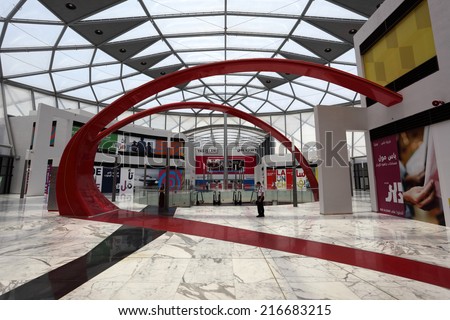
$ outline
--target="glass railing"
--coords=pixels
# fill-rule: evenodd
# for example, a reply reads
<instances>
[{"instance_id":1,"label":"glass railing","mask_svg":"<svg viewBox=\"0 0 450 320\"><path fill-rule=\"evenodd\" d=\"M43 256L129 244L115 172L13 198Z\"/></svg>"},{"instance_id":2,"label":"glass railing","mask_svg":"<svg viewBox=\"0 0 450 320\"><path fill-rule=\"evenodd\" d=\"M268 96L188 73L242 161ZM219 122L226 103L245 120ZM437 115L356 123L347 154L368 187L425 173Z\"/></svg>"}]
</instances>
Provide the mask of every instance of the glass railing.
<instances>
[{"instance_id":1,"label":"glass railing","mask_svg":"<svg viewBox=\"0 0 450 320\"><path fill-rule=\"evenodd\" d=\"M256 192L251 190L211 190L207 191L201 190L176 190L169 193L169 207L189 207L197 205L207 204L211 205L218 204L242 204L242 205L255 203L256 199ZM293 194L292 190L265 190L264 203L273 205L284 204L293 204ZM157 189L152 189L136 188L134 195L134 202L141 204L156 206L158 205L159 193ZM301 203L314 202L314 195L312 189L304 191L297 191L297 203Z\"/></svg>"},{"instance_id":2,"label":"glass railing","mask_svg":"<svg viewBox=\"0 0 450 320\"><path fill-rule=\"evenodd\" d=\"M193 191L175 190L177 191L171 191L169 195L169 207L189 207L195 204L193 199L194 199ZM159 202L159 190L154 189L135 188L134 202L147 205L158 206Z\"/></svg>"},{"instance_id":3,"label":"glass railing","mask_svg":"<svg viewBox=\"0 0 450 320\"><path fill-rule=\"evenodd\" d=\"M171 191L169 197L169 207L188 207L205 204L210 205L219 204L254 204L256 200L256 192L251 190L211 190L207 191L189 190L179 190L175 191ZM293 194L292 190L265 190L265 203L274 205L283 204L293 204ZM135 188L134 202L141 204L158 206L159 193L158 190L152 189ZM297 191L297 203L301 203L314 202L314 195L312 189L304 191Z\"/></svg>"}]
</instances>

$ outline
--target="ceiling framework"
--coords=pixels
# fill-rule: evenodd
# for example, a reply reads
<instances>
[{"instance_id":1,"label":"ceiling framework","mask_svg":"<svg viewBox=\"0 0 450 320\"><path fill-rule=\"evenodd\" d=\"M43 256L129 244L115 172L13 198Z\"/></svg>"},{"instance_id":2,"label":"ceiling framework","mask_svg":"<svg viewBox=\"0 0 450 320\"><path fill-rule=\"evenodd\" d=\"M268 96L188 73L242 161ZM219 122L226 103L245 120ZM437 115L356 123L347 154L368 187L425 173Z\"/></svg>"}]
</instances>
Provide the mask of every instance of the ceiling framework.
<instances>
[{"instance_id":1,"label":"ceiling framework","mask_svg":"<svg viewBox=\"0 0 450 320\"><path fill-rule=\"evenodd\" d=\"M333 67L353 74L357 73L353 47L353 36L380 4L382 0L281 0L277 1L199 0L192 1L110 0L83 1L79 0L4 0L0 9L0 78L2 82L33 88L52 94L90 102L101 107L111 103L129 91L152 80L181 69L212 62L249 58L281 58L313 62ZM134 112L165 104L182 101L194 101L224 104L252 114L283 114L311 109L316 105L353 105L359 103L359 95L350 90L304 76L266 72L249 72L204 78L179 85L172 89L164 91L136 106ZM214 114L214 111L188 109L180 112L187 114Z\"/></svg>"},{"instance_id":2,"label":"ceiling framework","mask_svg":"<svg viewBox=\"0 0 450 320\"><path fill-rule=\"evenodd\" d=\"M244 127L240 125L227 125L227 135L228 145L232 147L240 147L244 145L250 147L258 148L268 136L266 132L260 129L251 127ZM188 141L193 142L194 147L215 146L213 147L224 146L223 125L210 125L208 126L198 127L184 132L188 138Z\"/></svg>"}]
</instances>

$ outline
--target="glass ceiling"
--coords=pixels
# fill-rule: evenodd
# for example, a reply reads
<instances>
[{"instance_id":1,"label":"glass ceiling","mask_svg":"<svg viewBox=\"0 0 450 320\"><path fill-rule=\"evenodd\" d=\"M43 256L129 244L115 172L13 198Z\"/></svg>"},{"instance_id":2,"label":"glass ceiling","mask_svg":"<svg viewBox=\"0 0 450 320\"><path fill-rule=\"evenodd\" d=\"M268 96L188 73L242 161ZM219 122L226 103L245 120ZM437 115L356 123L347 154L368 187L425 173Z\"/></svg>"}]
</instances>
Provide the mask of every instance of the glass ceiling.
<instances>
[{"instance_id":1,"label":"glass ceiling","mask_svg":"<svg viewBox=\"0 0 450 320\"><path fill-rule=\"evenodd\" d=\"M191 0L133 0L123 1L101 0L0 0L0 75L2 82L40 89L58 96L69 97L103 106L112 102L128 91L162 75L200 64L243 58L284 58L315 62L352 73L357 74L353 46L353 36L382 1L378 0ZM182 86L164 91L136 106L137 110L178 101L201 101L228 105L249 113L258 114L296 112L309 109L319 104L358 104L360 97L355 92L312 78L266 72L253 73L248 72L199 79ZM183 110L179 112L211 113L211 111Z\"/></svg>"}]
</instances>

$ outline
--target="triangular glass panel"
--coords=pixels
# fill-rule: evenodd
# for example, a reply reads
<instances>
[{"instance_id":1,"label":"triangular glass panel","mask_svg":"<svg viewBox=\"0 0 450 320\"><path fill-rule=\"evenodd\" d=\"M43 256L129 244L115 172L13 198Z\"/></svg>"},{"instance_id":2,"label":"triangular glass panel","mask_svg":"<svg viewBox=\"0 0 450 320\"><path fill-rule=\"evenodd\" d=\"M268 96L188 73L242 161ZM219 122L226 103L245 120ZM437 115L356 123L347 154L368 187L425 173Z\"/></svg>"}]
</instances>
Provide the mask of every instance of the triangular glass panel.
<instances>
[{"instance_id":1,"label":"triangular glass panel","mask_svg":"<svg viewBox=\"0 0 450 320\"><path fill-rule=\"evenodd\" d=\"M57 17L40 3L39 1L35 0L27 0L21 7L14 16L14 19L23 19L43 21L59 21L61 20Z\"/></svg>"},{"instance_id":2,"label":"triangular glass panel","mask_svg":"<svg viewBox=\"0 0 450 320\"><path fill-rule=\"evenodd\" d=\"M128 41L130 40L143 38L154 37L159 36L159 34L155 28L154 27L152 23L147 21L147 22L137 26L123 34L114 39L114 41Z\"/></svg>"},{"instance_id":3,"label":"triangular glass panel","mask_svg":"<svg viewBox=\"0 0 450 320\"><path fill-rule=\"evenodd\" d=\"M143 74L139 74L134 76L123 78L122 77L122 81L124 85L126 91L128 91L136 88L152 80L151 78Z\"/></svg>"},{"instance_id":4,"label":"triangular glass panel","mask_svg":"<svg viewBox=\"0 0 450 320\"><path fill-rule=\"evenodd\" d=\"M107 82L98 84L92 86L94 90L96 96L99 101L103 101L117 96L121 94L123 94L123 90L122 86L121 81L109 81L111 82Z\"/></svg>"},{"instance_id":5,"label":"triangular glass panel","mask_svg":"<svg viewBox=\"0 0 450 320\"><path fill-rule=\"evenodd\" d=\"M328 82L316 78L305 76L303 76L295 81L296 83L304 85L304 86L316 89L322 90L326 90L327 86L328 86Z\"/></svg>"},{"instance_id":6,"label":"triangular glass panel","mask_svg":"<svg viewBox=\"0 0 450 320\"><path fill-rule=\"evenodd\" d=\"M140 52L134 56L134 58L138 58L142 56L145 56L155 54L159 54L163 52L171 52L171 50L164 41L160 39L160 40L156 42L150 46Z\"/></svg>"},{"instance_id":7,"label":"triangular glass panel","mask_svg":"<svg viewBox=\"0 0 450 320\"><path fill-rule=\"evenodd\" d=\"M292 34L294 36L304 37L315 38L325 40L335 41L339 41L341 40L335 37L335 36L328 33L322 30L303 20Z\"/></svg>"},{"instance_id":8,"label":"triangular glass panel","mask_svg":"<svg viewBox=\"0 0 450 320\"><path fill-rule=\"evenodd\" d=\"M26 47L28 48L54 46L61 33L63 27L59 25L48 25L42 24L37 28L35 24L19 23L9 23L2 44L2 48L11 48Z\"/></svg>"},{"instance_id":9,"label":"triangular glass panel","mask_svg":"<svg viewBox=\"0 0 450 320\"><path fill-rule=\"evenodd\" d=\"M340 62L349 64L354 65L355 63L356 57L355 50L353 49L351 49L335 59L335 62Z\"/></svg>"},{"instance_id":10,"label":"triangular glass panel","mask_svg":"<svg viewBox=\"0 0 450 320\"><path fill-rule=\"evenodd\" d=\"M308 2L306 1L299 1L283 0L271 1L249 0L245 1L239 0L228 0L227 2L228 10L232 11L236 11L252 13L256 12L261 13L272 12L278 14L300 15L302 13Z\"/></svg>"},{"instance_id":11,"label":"triangular glass panel","mask_svg":"<svg viewBox=\"0 0 450 320\"><path fill-rule=\"evenodd\" d=\"M9 0L7 1L2 1L2 5L0 7L0 17L4 18L8 17L13 10L15 10L15 8L19 2L22 2L19 0Z\"/></svg>"},{"instance_id":12,"label":"triangular glass panel","mask_svg":"<svg viewBox=\"0 0 450 320\"><path fill-rule=\"evenodd\" d=\"M136 70L124 64L122 66L122 77L126 77L130 75L134 75L138 72Z\"/></svg>"},{"instance_id":13,"label":"triangular glass panel","mask_svg":"<svg viewBox=\"0 0 450 320\"><path fill-rule=\"evenodd\" d=\"M335 94L344 99L349 99L347 100L353 101L354 100L356 96L356 92L352 90L348 89L344 87L332 84L330 84L329 91Z\"/></svg>"},{"instance_id":14,"label":"triangular glass panel","mask_svg":"<svg viewBox=\"0 0 450 320\"><path fill-rule=\"evenodd\" d=\"M30 76L19 78L14 79L15 82L21 83L23 84L53 92L54 89L49 75L50 74L46 73L45 74Z\"/></svg>"},{"instance_id":15,"label":"triangular glass panel","mask_svg":"<svg viewBox=\"0 0 450 320\"><path fill-rule=\"evenodd\" d=\"M196 93L191 92L190 90L184 90L184 96L185 100L191 100L198 99L196 98L200 97L200 95Z\"/></svg>"},{"instance_id":16,"label":"triangular glass panel","mask_svg":"<svg viewBox=\"0 0 450 320\"><path fill-rule=\"evenodd\" d=\"M95 53L95 56L93 62L94 66L95 64L99 64L115 62L118 61L113 57L103 51L99 49L97 49Z\"/></svg>"},{"instance_id":17,"label":"triangular glass panel","mask_svg":"<svg viewBox=\"0 0 450 320\"><path fill-rule=\"evenodd\" d=\"M107 105L109 105L116 101L118 99L124 95L122 93L113 96L105 100L101 101L103 103ZM118 117L118 120L124 119L125 118L132 114L131 112L127 111L123 113Z\"/></svg>"},{"instance_id":18,"label":"triangular glass panel","mask_svg":"<svg viewBox=\"0 0 450 320\"><path fill-rule=\"evenodd\" d=\"M155 68L164 68L166 67L175 65L180 64L180 60L173 54L171 54L171 55L164 59L159 62L152 67Z\"/></svg>"},{"instance_id":19,"label":"triangular glass panel","mask_svg":"<svg viewBox=\"0 0 450 320\"><path fill-rule=\"evenodd\" d=\"M356 65L342 64L337 63L333 63L329 65L331 66L330 67L346 72L354 75L358 75L357 71L357 67Z\"/></svg>"},{"instance_id":20,"label":"triangular glass panel","mask_svg":"<svg viewBox=\"0 0 450 320\"><path fill-rule=\"evenodd\" d=\"M285 111L274 105L269 103L266 103L260 107L257 111L257 113L267 113L280 112Z\"/></svg>"},{"instance_id":21,"label":"triangular glass panel","mask_svg":"<svg viewBox=\"0 0 450 320\"><path fill-rule=\"evenodd\" d=\"M292 98L284 95L279 94L276 92L271 91L270 93L269 91L269 95L267 100L271 103L284 110L288 107L292 100Z\"/></svg>"},{"instance_id":22,"label":"triangular glass panel","mask_svg":"<svg viewBox=\"0 0 450 320\"><path fill-rule=\"evenodd\" d=\"M90 71L89 68L80 68L82 69L77 69L58 72L53 72L52 75L55 85L57 91L67 90L65 89L72 88L82 86L89 82Z\"/></svg>"},{"instance_id":23,"label":"triangular glass panel","mask_svg":"<svg viewBox=\"0 0 450 320\"><path fill-rule=\"evenodd\" d=\"M293 87L295 95L298 99L303 100L314 106L320 103L325 93L322 91L306 87L305 86L295 85Z\"/></svg>"},{"instance_id":24,"label":"triangular glass panel","mask_svg":"<svg viewBox=\"0 0 450 320\"><path fill-rule=\"evenodd\" d=\"M324 98L321 102L321 105L332 105L345 104L349 103L349 101L338 97L329 93L327 94L326 94Z\"/></svg>"},{"instance_id":25,"label":"triangular glass panel","mask_svg":"<svg viewBox=\"0 0 450 320\"><path fill-rule=\"evenodd\" d=\"M272 52L262 52L254 51L234 50L230 50L228 51L227 52L227 60L247 59L254 58L270 58L274 55L273 54Z\"/></svg>"},{"instance_id":26,"label":"triangular glass panel","mask_svg":"<svg viewBox=\"0 0 450 320\"><path fill-rule=\"evenodd\" d=\"M283 56L285 56L285 54L291 54L297 56L305 57L309 57L312 59L321 59L318 56L306 48L294 41L291 41L291 39L288 39L288 40L282 48L282 51L279 53Z\"/></svg>"},{"instance_id":27,"label":"triangular glass panel","mask_svg":"<svg viewBox=\"0 0 450 320\"><path fill-rule=\"evenodd\" d=\"M287 111L291 111L306 110L311 109L314 107L303 102L298 100L294 100L290 106L289 107Z\"/></svg>"},{"instance_id":28,"label":"triangular glass panel","mask_svg":"<svg viewBox=\"0 0 450 320\"><path fill-rule=\"evenodd\" d=\"M91 67L91 73L92 81L94 82L101 81L109 79L115 79L120 77L121 73L121 64L110 64L106 65Z\"/></svg>"},{"instance_id":29,"label":"triangular glass panel","mask_svg":"<svg viewBox=\"0 0 450 320\"><path fill-rule=\"evenodd\" d=\"M36 52L25 52L3 53L0 55L2 66L3 76L12 76L16 75L32 73L37 72L46 72L49 68L51 60L52 52L50 51L38 51Z\"/></svg>"},{"instance_id":30,"label":"triangular glass panel","mask_svg":"<svg viewBox=\"0 0 450 320\"><path fill-rule=\"evenodd\" d=\"M281 92L287 95L291 96L293 93L291 85L288 83L285 84L278 87L277 88L276 90L279 92Z\"/></svg>"},{"instance_id":31,"label":"triangular glass panel","mask_svg":"<svg viewBox=\"0 0 450 320\"><path fill-rule=\"evenodd\" d=\"M79 50L59 50L55 51L55 54L52 68L55 69L74 67L89 65L92 59L92 56L95 50L91 49L81 49Z\"/></svg>"},{"instance_id":32,"label":"triangular glass panel","mask_svg":"<svg viewBox=\"0 0 450 320\"><path fill-rule=\"evenodd\" d=\"M72 29L70 28L66 28L62 37L58 44L60 46L69 46L78 45L82 46L87 45L92 45L92 44Z\"/></svg>"}]
</instances>

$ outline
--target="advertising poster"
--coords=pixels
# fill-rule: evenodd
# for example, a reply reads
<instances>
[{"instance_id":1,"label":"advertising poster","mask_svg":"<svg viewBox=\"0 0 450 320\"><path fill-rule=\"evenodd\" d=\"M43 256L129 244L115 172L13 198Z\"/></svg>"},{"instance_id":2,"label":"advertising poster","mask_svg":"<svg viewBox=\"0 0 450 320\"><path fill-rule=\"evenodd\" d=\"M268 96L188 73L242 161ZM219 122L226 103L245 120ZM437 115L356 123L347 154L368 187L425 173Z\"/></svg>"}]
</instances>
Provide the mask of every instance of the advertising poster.
<instances>
[{"instance_id":1,"label":"advertising poster","mask_svg":"<svg viewBox=\"0 0 450 320\"><path fill-rule=\"evenodd\" d=\"M300 191L306 191L307 189L307 180L306 175L302 168L297 168L296 171L296 176L297 190Z\"/></svg>"},{"instance_id":2,"label":"advertising poster","mask_svg":"<svg viewBox=\"0 0 450 320\"><path fill-rule=\"evenodd\" d=\"M155 153L155 139L151 139L146 137L139 136L126 135L124 134L120 136L120 140L118 144L119 146L119 152L126 153L136 154L137 155L142 156L146 155L151 156Z\"/></svg>"},{"instance_id":3,"label":"advertising poster","mask_svg":"<svg viewBox=\"0 0 450 320\"><path fill-rule=\"evenodd\" d=\"M113 153L117 152L116 151L118 139L118 135L116 133L112 133L101 140L100 144L99 142L98 150Z\"/></svg>"},{"instance_id":4,"label":"advertising poster","mask_svg":"<svg viewBox=\"0 0 450 320\"><path fill-rule=\"evenodd\" d=\"M224 170L224 156L196 156L196 174L199 175L204 173L217 174L223 174ZM230 156L228 162L228 173L231 174L243 172L244 174L253 175L254 173L254 168L257 163L256 156Z\"/></svg>"},{"instance_id":5,"label":"advertising poster","mask_svg":"<svg viewBox=\"0 0 450 320\"><path fill-rule=\"evenodd\" d=\"M171 141L170 144L170 156L173 157L184 157L184 142L180 141ZM167 153L167 141L165 140L161 140L157 139L159 140L155 140L154 155L161 156L165 156Z\"/></svg>"},{"instance_id":6,"label":"advertising poster","mask_svg":"<svg viewBox=\"0 0 450 320\"><path fill-rule=\"evenodd\" d=\"M287 169L276 169L276 189L280 189L283 190L287 189Z\"/></svg>"},{"instance_id":7,"label":"advertising poster","mask_svg":"<svg viewBox=\"0 0 450 320\"><path fill-rule=\"evenodd\" d=\"M93 171L94 169L94 178L97 188L102 192L103 192L102 188L103 172L103 167L101 166L94 166Z\"/></svg>"},{"instance_id":8,"label":"advertising poster","mask_svg":"<svg viewBox=\"0 0 450 320\"><path fill-rule=\"evenodd\" d=\"M267 188L270 189L291 190L293 187L293 183L292 168L285 168L281 169L267 169L267 184L268 184ZM302 168L296 168L296 177L297 191L306 191L308 186L306 175Z\"/></svg>"},{"instance_id":9,"label":"advertising poster","mask_svg":"<svg viewBox=\"0 0 450 320\"><path fill-rule=\"evenodd\" d=\"M47 165L46 178L45 186L44 191L44 195L48 195L49 191L50 181L51 177L52 165L52 160L49 160Z\"/></svg>"},{"instance_id":10,"label":"advertising poster","mask_svg":"<svg viewBox=\"0 0 450 320\"><path fill-rule=\"evenodd\" d=\"M135 169L131 168L122 168L121 167L120 172L119 197L120 196L124 195L127 196L131 196L133 195L134 187L134 181Z\"/></svg>"},{"instance_id":11,"label":"advertising poster","mask_svg":"<svg viewBox=\"0 0 450 320\"><path fill-rule=\"evenodd\" d=\"M276 182L276 170L272 169L267 169L267 184L266 188L270 190L271 189L277 189Z\"/></svg>"},{"instance_id":12,"label":"advertising poster","mask_svg":"<svg viewBox=\"0 0 450 320\"><path fill-rule=\"evenodd\" d=\"M412 129L372 141L379 212L385 213L436 224L445 225L439 180L431 125Z\"/></svg>"},{"instance_id":13,"label":"advertising poster","mask_svg":"<svg viewBox=\"0 0 450 320\"><path fill-rule=\"evenodd\" d=\"M112 193L113 181L113 176L114 170L112 167L94 166L93 170L95 171L93 173L94 179L98 189L103 193ZM121 169L117 169L117 185L116 192L119 193L120 183L121 182L120 177Z\"/></svg>"},{"instance_id":14,"label":"advertising poster","mask_svg":"<svg viewBox=\"0 0 450 320\"><path fill-rule=\"evenodd\" d=\"M390 135L392 136L385 137L372 141L372 145L374 162L374 167L376 179L377 197L379 209L379 212L403 217L405 215L403 199L403 188L400 173L400 168L398 151L397 146L397 139L396 135Z\"/></svg>"},{"instance_id":15,"label":"advertising poster","mask_svg":"<svg viewBox=\"0 0 450 320\"><path fill-rule=\"evenodd\" d=\"M184 182L184 171L179 169L172 169L170 170L169 171L169 189L172 190L181 190L183 186ZM166 169L162 169L159 173L158 180L158 186L160 187L161 185L166 183Z\"/></svg>"},{"instance_id":16,"label":"advertising poster","mask_svg":"<svg viewBox=\"0 0 450 320\"><path fill-rule=\"evenodd\" d=\"M110 167L103 167L103 170L101 184L101 189L100 189L102 193L112 193L114 168ZM119 183L120 181L120 169L116 169L117 178L116 176L116 182ZM116 192L118 193L119 191L116 185Z\"/></svg>"},{"instance_id":17,"label":"advertising poster","mask_svg":"<svg viewBox=\"0 0 450 320\"><path fill-rule=\"evenodd\" d=\"M439 178L437 167L433 135L433 126L426 126L405 131L398 134L398 145L402 182L404 191L403 196L405 207L405 217L407 218L443 225L445 225Z\"/></svg>"},{"instance_id":18,"label":"advertising poster","mask_svg":"<svg viewBox=\"0 0 450 320\"><path fill-rule=\"evenodd\" d=\"M135 187L150 189L158 189L158 183L159 169L148 168L145 170L142 168L136 168L135 171ZM144 178L144 174L146 175L145 180ZM144 184L144 179L145 181L145 187Z\"/></svg>"},{"instance_id":19,"label":"advertising poster","mask_svg":"<svg viewBox=\"0 0 450 320\"><path fill-rule=\"evenodd\" d=\"M50 139L49 147L50 146L54 146L55 144L56 135L56 131L57 121L53 121L52 124Z\"/></svg>"},{"instance_id":20,"label":"advertising poster","mask_svg":"<svg viewBox=\"0 0 450 320\"><path fill-rule=\"evenodd\" d=\"M102 139L98 146L98 150L101 151L115 153L118 141L118 135L117 133L113 133ZM72 136L74 136L77 131L81 128L81 125L75 124L72 127Z\"/></svg>"}]
</instances>

